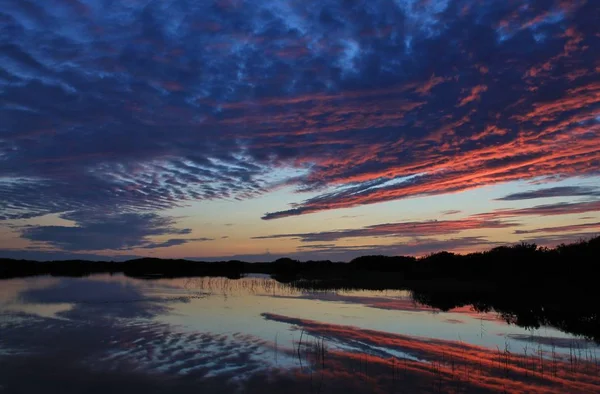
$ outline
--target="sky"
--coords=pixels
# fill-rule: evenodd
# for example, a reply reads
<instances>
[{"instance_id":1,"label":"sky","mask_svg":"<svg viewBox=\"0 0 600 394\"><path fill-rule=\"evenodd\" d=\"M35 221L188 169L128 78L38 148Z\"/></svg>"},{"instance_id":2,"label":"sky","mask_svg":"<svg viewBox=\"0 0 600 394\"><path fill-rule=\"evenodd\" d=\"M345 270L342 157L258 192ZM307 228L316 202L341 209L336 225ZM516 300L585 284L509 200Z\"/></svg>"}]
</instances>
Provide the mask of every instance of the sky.
<instances>
[{"instance_id":1,"label":"sky","mask_svg":"<svg viewBox=\"0 0 600 394\"><path fill-rule=\"evenodd\" d=\"M122 259L139 256L173 258L270 260L280 257L345 260L364 254L421 255L442 250L465 253L523 241L550 246L600 234L600 6L596 0L318 0L204 0L3 0L0 10L0 257L47 259L73 258Z\"/></svg>"}]
</instances>

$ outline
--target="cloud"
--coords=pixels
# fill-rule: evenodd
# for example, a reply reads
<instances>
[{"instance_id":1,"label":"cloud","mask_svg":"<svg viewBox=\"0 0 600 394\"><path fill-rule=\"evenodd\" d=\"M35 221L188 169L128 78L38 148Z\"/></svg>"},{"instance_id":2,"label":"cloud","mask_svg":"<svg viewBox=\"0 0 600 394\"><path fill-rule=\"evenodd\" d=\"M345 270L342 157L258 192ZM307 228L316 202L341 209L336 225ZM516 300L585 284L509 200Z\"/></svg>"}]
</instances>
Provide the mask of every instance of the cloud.
<instances>
[{"instance_id":1,"label":"cloud","mask_svg":"<svg viewBox=\"0 0 600 394\"><path fill-rule=\"evenodd\" d=\"M552 227L538 228L531 230L515 230L514 233L517 234L547 233L567 233L575 231L587 230L591 230L595 229L600 232L600 222L593 223L588 223L576 224L560 226Z\"/></svg>"},{"instance_id":2,"label":"cloud","mask_svg":"<svg viewBox=\"0 0 600 394\"><path fill-rule=\"evenodd\" d=\"M462 212L461 210L447 210L440 212L444 215L453 215L458 214Z\"/></svg>"},{"instance_id":3,"label":"cloud","mask_svg":"<svg viewBox=\"0 0 600 394\"><path fill-rule=\"evenodd\" d=\"M475 101L480 101L481 99L481 95L482 93L487 91L488 89L486 85L478 85L471 88L470 94L461 99L457 107L461 107Z\"/></svg>"},{"instance_id":4,"label":"cloud","mask_svg":"<svg viewBox=\"0 0 600 394\"><path fill-rule=\"evenodd\" d=\"M131 259L135 259L143 256L132 254L112 254L86 253L67 251L46 250L45 248L31 246L25 249L21 248L7 249L0 249L0 256L3 258L8 258L21 260L48 261L73 260L106 261L125 261Z\"/></svg>"},{"instance_id":5,"label":"cloud","mask_svg":"<svg viewBox=\"0 0 600 394\"><path fill-rule=\"evenodd\" d=\"M259 1L228 6L218 3L169 0L147 3L66 2L56 6L20 0L7 0L3 12L3 48L0 63L1 118L0 133L0 219L9 220L63 212L156 212L202 200L251 198L283 185L317 194L288 209L264 214L265 220L420 196L452 193L523 179L558 179L600 173L600 85L597 81L598 8L592 1L511 3L493 2L482 5L474 0L428 2L359 1L350 8L344 0L326 0L313 5L307 3ZM72 230L57 228L54 236L34 230L31 236L53 241ZM292 168L296 175L285 175Z\"/></svg>"},{"instance_id":6,"label":"cloud","mask_svg":"<svg viewBox=\"0 0 600 394\"><path fill-rule=\"evenodd\" d=\"M559 234L553 233L545 235L538 235L530 237L524 239L525 242L532 243L542 246L550 247L554 247L558 245L564 244L568 244L590 239L598 236L598 232L589 232L582 231L578 232L565 234Z\"/></svg>"},{"instance_id":7,"label":"cloud","mask_svg":"<svg viewBox=\"0 0 600 394\"><path fill-rule=\"evenodd\" d=\"M458 252L469 252L479 249L491 248L503 244L490 241L485 236L465 236L446 239L437 239L433 237L415 237L409 240L385 245L368 243L361 243L352 246L340 245L333 243L307 243L299 245L294 252L283 253L241 254L210 257L202 256L187 256L186 259L197 261L218 261L239 260L253 262L270 262L283 257L290 257L301 261L316 260L349 261L357 257L365 255L409 255L420 256L444 250ZM83 253L72 251L54 251L29 249L25 250L3 249L0 254L3 258L28 259L42 261L78 259L98 261L121 261L143 257L138 255L118 255ZM558 237L550 242L559 243L565 241ZM580 239L575 237L574 241Z\"/></svg>"},{"instance_id":8,"label":"cloud","mask_svg":"<svg viewBox=\"0 0 600 394\"><path fill-rule=\"evenodd\" d=\"M215 238L200 237L198 238L192 238L182 239L178 238L172 239L162 242L152 243L148 243L140 248L149 249L160 248L174 246L182 245L189 242L198 242L213 241Z\"/></svg>"},{"instance_id":9,"label":"cloud","mask_svg":"<svg viewBox=\"0 0 600 394\"><path fill-rule=\"evenodd\" d=\"M568 203L566 202L551 204L538 205L533 207L518 209L501 209L490 212L473 215L472 218L475 218L483 220L494 220L504 218L523 216L549 216L575 214L590 212L595 212L600 210L600 200L588 201Z\"/></svg>"},{"instance_id":10,"label":"cloud","mask_svg":"<svg viewBox=\"0 0 600 394\"><path fill-rule=\"evenodd\" d=\"M437 239L433 237L418 237L405 241L388 244L361 243L350 246L331 243L308 243L298 246L295 252L290 252L282 254L278 253L231 255L207 258L195 257L188 257L193 260L206 260L215 261L240 260L254 262L271 262L282 257L287 257L302 261L315 260L348 261L360 256L369 255L384 255L393 256L398 255L411 256L420 256L439 251L470 252L474 250L495 247L501 244L493 242L482 236L458 236L453 238L443 239Z\"/></svg>"},{"instance_id":11,"label":"cloud","mask_svg":"<svg viewBox=\"0 0 600 394\"><path fill-rule=\"evenodd\" d=\"M578 186L563 186L559 187L555 187L535 190L511 194L498 199L502 201L511 201L543 198L564 197L572 197L576 196L591 197L600 197L600 189L592 187Z\"/></svg>"},{"instance_id":12,"label":"cloud","mask_svg":"<svg viewBox=\"0 0 600 394\"><path fill-rule=\"evenodd\" d=\"M21 236L31 241L44 243L63 250L76 251L117 250L126 250L136 248L155 248L179 245L193 241L208 241L213 239L207 238L182 238L172 239L162 242L152 242L150 237L169 235L187 235L191 233L191 229L179 229L174 226L175 222L174 218L164 217L152 213L138 214L131 213L104 215L77 212L60 215L63 219L76 221L77 225L72 227L64 226L26 226L21 231Z\"/></svg>"},{"instance_id":13,"label":"cloud","mask_svg":"<svg viewBox=\"0 0 600 394\"><path fill-rule=\"evenodd\" d=\"M494 229L514 227L519 224L512 222L505 222L492 220L464 219L462 220L437 220L378 224L355 229L350 229L331 231L308 233L298 233L269 235L253 237L253 239L264 239L295 238L299 239L303 242L329 242L347 238L378 237L406 237L439 235L452 234L467 230L482 229Z\"/></svg>"}]
</instances>

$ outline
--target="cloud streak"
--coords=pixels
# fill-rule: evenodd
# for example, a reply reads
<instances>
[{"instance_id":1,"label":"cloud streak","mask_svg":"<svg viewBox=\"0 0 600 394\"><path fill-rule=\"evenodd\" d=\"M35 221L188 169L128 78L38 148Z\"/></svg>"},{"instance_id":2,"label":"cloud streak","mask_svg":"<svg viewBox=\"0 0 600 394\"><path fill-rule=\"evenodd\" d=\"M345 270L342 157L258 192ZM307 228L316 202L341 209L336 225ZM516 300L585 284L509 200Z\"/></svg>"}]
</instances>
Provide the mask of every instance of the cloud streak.
<instances>
[{"instance_id":1,"label":"cloud streak","mask_svg":"<svg viewBox=\"0 0 600 394\"><path fill-rule=\"evenodd\" d=\"M213 239L207 238L175 238L160 242L151 241L151 237L170 235L188 235L193 231L189 229L179 229L174 226L175 222L174 218L161 217L156 214L150 213L143 214L97 215L85 212L79 212L61 215L63 219L76 221L77 226L29 226L22 229L22 237L34 242L40 242L60 249L72 251L123 250L138 248L144 248L148 249L180 245L192 241L208 241Z\"/></svg>"},{"instance_id":2,"label":"cloud streak","mask_svg":"<svg viewBox=\"0 0 600 394\"><path fill-rule=\"evenodd\" d=\"M574 186L563 186L561 187L556 187L543 189L533 190L525 192L511 194L498 199L501 201L514 201L544 198L567 197L600 197L600 190L594 187Z\"/></svg>"},{"instance_id":3,"label":"cloud streak","mask_svg":"<svg viewBox=\"0 0 600 394\"><path fill-rule=\"evenodd\" d=\"M523 216L550 216L576 214L591 212L597 212L600 208L600 200L590 201L568 203L566 202L560 203L539 205L528 208L516 209L504 209L496 210L491 212L478 214L473 216L475 218L491 220L505 218Z\"/></svg>"},{"instance_id":4,"label":"cloud streak","mask_svg":"<svg viewBox=\"0 0 600 394\"><path fill-rule=\"evenodd\" d=\"M583 230L596 230L600 233L600 222L593 223L588 223L576 224L561 226L552 227L538 228L531 230L515 230L514 233L517 234L523 234L546 233L562 233L579 232Z\"/></svg>"},{"instance_id":5,"label":"cloud streak","mask_svg":"<svg viewBox=\"0 0 600 394\"><path fill-rule=\"evenodd\" d=\"M454 234L465 230L488 229L497 229L513 227L519 224L514 222L505 222L494 220L462 219L464 220L435 220L415 222L405 222L380 224L354 229L350 229L312 233L280 234L254 237L254 239L264 239L295 238L299 239L303 242L329 242L347 238L380 237L404 237L427 236Z\"/></svg>"},{"instance_id":6,"label":"cloud streak","mask_svg":"<svg viewBox=\"0 0 600 394\"><path fill-rule=\"evenodd\" d=\"M106 212L142 215L214 199L239 200L264 195L283 185L313 196L282 210L256 214L267 220L422 196L448 194L519 180L549 181L564 178L600 175L600 85L598 81L599 10L592 1L494 2L483 4L474 0L415 2L382 0L353 2L352 8L343 0L326 0L314 5L289 1L223 2L166 1L145 3L64 2L54 5L23 0L7 0L2 15L2 54L0 66L0 219L5 221L66 212L86 213L91 223ZM63 241L71 229L58 227L25 231L26 238L77 250L85 243ZM126 241L100 240L98 245L118 248L150 245L138 239ZM165 247L183 243L175 238L162 242Z\"/></svg>"}]
</instances>

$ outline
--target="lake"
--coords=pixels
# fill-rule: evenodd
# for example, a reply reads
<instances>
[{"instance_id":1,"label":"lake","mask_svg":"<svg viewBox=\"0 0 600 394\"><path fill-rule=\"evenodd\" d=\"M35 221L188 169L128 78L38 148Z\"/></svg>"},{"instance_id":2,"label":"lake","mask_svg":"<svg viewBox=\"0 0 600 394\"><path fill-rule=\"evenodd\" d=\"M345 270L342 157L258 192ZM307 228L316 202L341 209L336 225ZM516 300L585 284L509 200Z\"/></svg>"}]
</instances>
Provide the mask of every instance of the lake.
<instances>
[{"instance_id":1,"label":"lake","mask_svg":"<svg viewBox=\"0 0 600 394\"><path fill-rule=\"evenodd\" d=\"M146 280L107 274L78 278L43 276L0 281L0 393L101 393L112 392L161 393L165 392L192 393L318 393L507 392L583 393L600 392L600 350L595 342L551 326L529 328L507 323L508 317L493 310L481 312L467 305L445 311L417 302L409 290L315 290L278 282L268 276L252 275L239 279L208 277Z\"/></svg>"}]
</instances>

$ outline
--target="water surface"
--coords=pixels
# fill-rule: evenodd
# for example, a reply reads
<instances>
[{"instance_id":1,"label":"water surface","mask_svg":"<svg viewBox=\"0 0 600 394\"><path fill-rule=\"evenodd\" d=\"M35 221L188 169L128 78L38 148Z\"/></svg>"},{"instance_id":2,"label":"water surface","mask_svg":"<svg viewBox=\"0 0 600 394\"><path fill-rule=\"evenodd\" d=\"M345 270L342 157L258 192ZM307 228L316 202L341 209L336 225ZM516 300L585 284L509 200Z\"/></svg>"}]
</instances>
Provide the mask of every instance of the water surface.
<instances>
[{"instance_id":1,"label":"water surface","mask_svg":"<svg viewBox=\"0 0 600 394\"><path fill-rule=\"evenodd\" d=\"M529 329L509 324L495 312L479 313L468 305L445 312L414 302L409 291L319 291L303 290L257 275L235 280L223 278L191 278L144 280L117 275L97 275L84 278L40 277L4 280L0 287L0 391L17 393L114 392L207 392L412 392L599 392L597 346L592 342L550 327Z\"/></svg>"}]
</instances>

